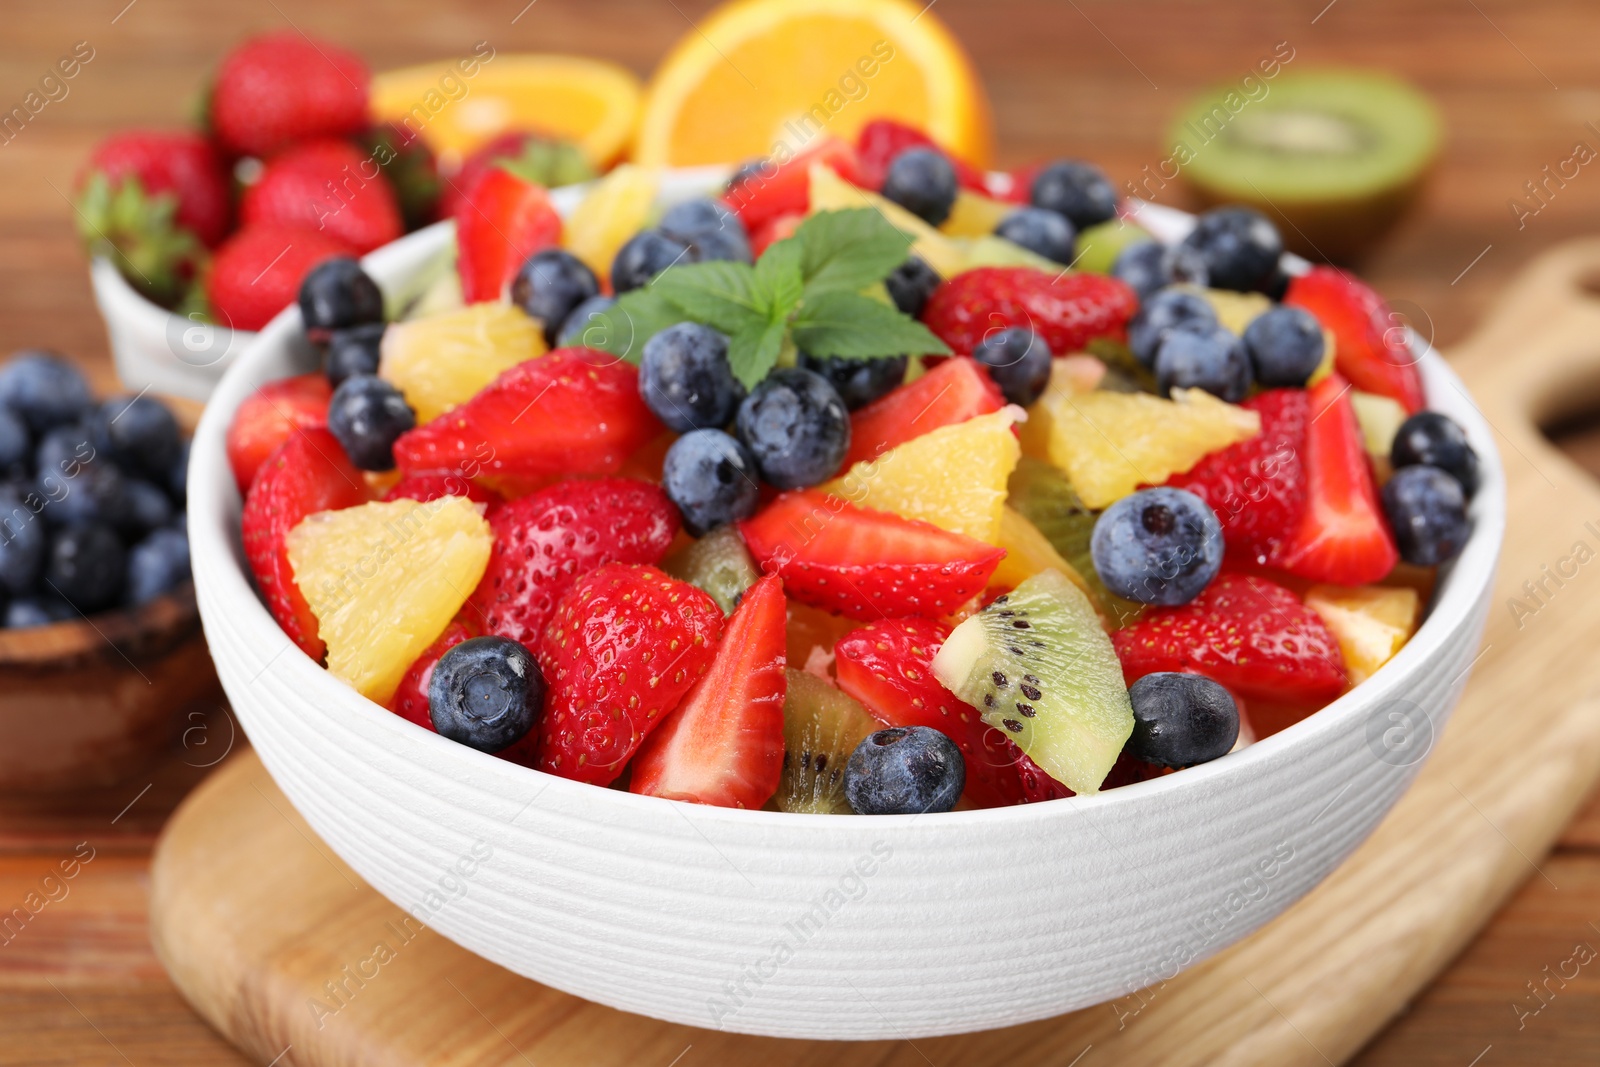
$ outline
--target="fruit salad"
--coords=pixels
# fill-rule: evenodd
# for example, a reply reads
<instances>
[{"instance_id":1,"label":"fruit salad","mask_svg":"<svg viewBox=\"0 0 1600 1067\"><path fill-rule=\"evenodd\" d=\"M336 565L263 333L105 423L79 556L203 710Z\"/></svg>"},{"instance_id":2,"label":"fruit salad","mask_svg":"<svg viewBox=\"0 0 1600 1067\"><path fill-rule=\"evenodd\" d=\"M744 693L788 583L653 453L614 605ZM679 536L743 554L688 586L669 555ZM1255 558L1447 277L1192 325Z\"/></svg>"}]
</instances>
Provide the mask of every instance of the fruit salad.
<instances>
[{"instance_id":1,"label":"fruit salad","mask_svg":"<svg viewBox=\"0 0 1600 1067\"><path fill-rule=\"evenodd\" d=\"M1459 425L1428 409L1414 357L1375 292L1330 266L1285 274L1279 232L1252 208L1213 209L1177 244L1155 242L1097 167L1070 159L1012 174L984 174L907 125L875 120L854 143L826 140L789 159L752 161L707 195L663 205L650 170L617 168L563 221L540 185L502 167L480 180L457 232L458 264L390 323L380 289L352 258L330 258L305 277L298 305L322 369L266 385L239 408L228 437L246 556L263 599L286 634L337 678L417 727L547 774L684 802L807 813L891 815L1043 802L1115 788L1212 761L1311 715L1382 668L1414 634L1436 574L1467 542L1479 462Z\"/></svg>"}]
</instances>

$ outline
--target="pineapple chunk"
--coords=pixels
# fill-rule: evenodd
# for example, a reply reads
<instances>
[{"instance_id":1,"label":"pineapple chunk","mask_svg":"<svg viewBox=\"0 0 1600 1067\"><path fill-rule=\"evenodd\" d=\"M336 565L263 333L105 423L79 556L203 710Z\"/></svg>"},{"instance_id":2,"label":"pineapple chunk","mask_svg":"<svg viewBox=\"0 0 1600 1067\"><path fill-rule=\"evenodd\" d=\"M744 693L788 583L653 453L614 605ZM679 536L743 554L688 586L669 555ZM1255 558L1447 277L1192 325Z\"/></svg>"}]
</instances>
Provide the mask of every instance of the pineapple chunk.
<instances>
[{"instance_id":1,"label":"pineapple chunk","mask_svg":"<svg viewBox=\"0 0 1600 1067\"><path fill-rule=\"evenodd\" d=\"M1307 591L1304 603L1322 618L1337 639L1345 662L1349 685L1354 686L1365 680L1399 651L1414 633L1418 622L1420 599L1415 589L1366 586L1353 588L1319 584Z\"/></svg>"},{"instance_id":2,"label":"pineapple chunk","mask_svg":"<svg viewBox=\"0 0 1600 1067\"><path fill-rule=\"evenodd\" d=\"M963 256L962 271L977 269L981 267L1030 267L1056 274L1062 269L1060 264L1006 239L993 234L976 237L955 237L950 239Z\"/></svg>"},{"instance_id":3,"label":"pineapple chunk","mask_svg":"<svg viewBox=\"0 0 1600 1067\"><path fill-rule=\"evenodd\" d=\"M1099 391L1075 396L1047 392L1043 401L1051 421L1047 459L1063 471L1088 507L1097 511L1134 491L1140 484L1160 484L1172 475L1190 470L1204 455L1260 433L1260 419L1258 413L1226 403L1199 389L1174 389L1170 401L1146 394Z\"/></svg>"},{"instance_id":4,"label":"pineapple chunk","mask_svg":"<svg viewBox=\"0 0 1600 1067\"><path fill-rule=\"evenodd\" d=\"M1077 354L1054 359L1049 381L1044 393L1028 410L1028 417L1017 429L1023 453L1037 459L1047 458L1052 421L1047 403L1051 397L1073 396L1091 392L1097 389L1107 374L1107 365L1095 356Z\"/></svg>"},{"instance_id":5,"label":"pineapple chunk","mask_svg":"<svg viewBox=\"0 0 1600 1067\"><path fill-rule=\"evenodd\" d=\"M460 310L391 325L382 339L379 375L398 387L416 413L419 425L470 399L508 368L546 353L546 346L538 323L515 306L496 302L477 303Z\"/></svg>"},{"instance_id":6,"label":"pineapple chunk","mask_svg":"<svg viewBox=\"0 0 1600 1067\"><path fill-rule=\"evenodd\" d=\"M317 620L319 635L327 644L328 670L376 703L387 703L413 661L437 638L478 584L487 564L494 537L477 504L454 495L429 502L399 500L313 514L289 531L286 545L295 580Z\"/></svg>"},{"instance_id":7,"label":"pineapple chunk","mask_svg":"<svg viewBox=\"0 0 1600 1067\"><path fill-rule=\"evenodd\" d=\"M875 460L861 460L840 477L820 487L857 505L919 520L993 544L998 544L1008 479L1022 452L1010 425L1025 415L1019 407L1012 406L935 430L890 449Z\"/></svg>"},{"instance_id":8,"label":"pineapple chunk","mask_svg":"<svg viewBox=\"0 0 1600 1067\"><path fill-rule=\"evenodd\" d=\"M1241 336L1250 322L1273 306L1271 299L1260 293L1248 293L1205 288L1196 290L1211 306L1220 324L1233 333Z\"/></svg>"},{"instance_id":9,"label":"pineapple chunk","mask_svg":"<svg viewBox=\"0 0 1600 1067\"><path fill-rule=\"evenodd\" d=\"M607 278L616 254L623 244L643 227L655 204L660 177L658 169L622 163L596 183L591 191L566 220L563 233L563 245L601 278Z\"/></svg>"},{"instance_id":10,"label":"pineapple chunk","mask_svg":"<svg viewBox=\"0 0 1600 1067\"><path fill-rule=\"evenodd\" d=\"M1365 449L1374 459L1381 458L1387 460L1399 429L1408 416L1405 407L1393 398L1352 389L1349 395L1363 438Z\"/></svg>"},{"instance_id":11,"label":"pineapple chunk","mask_svg":"<svg viewBox=\"0 0 1600 1067\"><path fill-rule=\"evenodd\" d=\"M943 277L948 278L966 269L966 257L962 250L947 237L901 206L879 195L851 184L823 163L811 164L809 175L810 212L816 212L867 207L874 207L894 226L914 240L911 251L918 255Z\"/></svg>"},{"instance_id":12,"label":"pineapple chunk","mask_svg":"<svg viewBox=\"0 0 1600 1067\"><path fill-rule=\"evenodd\" d=\"M938 228L948 236L979 238L993 234L999 223L1020 205L996 200L964 188L959 190L949 216Z\"/></svg>"}]
</instances>

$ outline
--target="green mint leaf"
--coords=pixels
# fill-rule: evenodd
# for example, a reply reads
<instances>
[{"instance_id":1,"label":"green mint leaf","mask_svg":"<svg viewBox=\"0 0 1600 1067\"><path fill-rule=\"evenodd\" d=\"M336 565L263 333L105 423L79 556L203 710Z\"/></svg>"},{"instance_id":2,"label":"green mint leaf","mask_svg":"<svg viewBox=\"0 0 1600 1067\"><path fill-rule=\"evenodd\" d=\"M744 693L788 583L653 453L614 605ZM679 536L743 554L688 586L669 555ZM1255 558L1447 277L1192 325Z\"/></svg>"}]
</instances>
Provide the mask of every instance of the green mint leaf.
<instances>
[{"instance_id":1,"label":"green mint leaf","mask_svg":"<svg viewBox=\"0 0 1600 1067\"><path fill-rule=\"evenodd\" d=\"M784 320L762 324L755 323L732 336L729 349L729 361L734 374L747 389L751 389L763 379L775 364L783 346L788 326Z\"/></svg>"},{"instance_id":2,"label":"green mint leaf","mask_svg":"<svg viewBox=\"0 0 1600 1067\"><path fill-rule=\"evenodd\" d=\"M912 239L889 223L879 211L870 207L816 213L804 221L794 235L802 250L801 266L808 297L836 291L856 292L884 279L910 255Z\"/></svg>"},{"instance_id":3,"label":"green mint leaf","mask_svg":"<svg viewBox=\"0 0 1600 1067\"><path fill-rule=\"evenodd\" d=\"M681 320L685 318L708 325L731 336L753 326L770 322L770 306L757 290L755 269L746 264L726 260L695 264L681 264L667 268L652 281L647 289L679 308Z\"/></svg>"},{"instance_id":4,"label":"green mint leaf","mask_svg":"<svg viewBox=\"0 0 1600 1067\"><path fill-rule=\"evenodd\" d=\"M636 365L641 361L644 344L658 332L684 320L684 314L677 306L658 293L653 285L623 294L611 308L592 315L579 338L579 344L609 353Z\"/></svg>"},{"instance_id":5,"label":"green mint leaf","mask_svg":"<svg viewBox=\"0 0 1600 1067\"><path fill-rule=\"evenodd\" d=\"M799 243L792 238L777 242L768 247L755 266L754 285L757 295L767 303L769 322L779 322L787 320L799 304L804 291L802 268L803 251Z\"/></svg>"},{"instance_id":6,"label":"green mint leaf","mask_svg":"<svg viewBox=\"0 0 1600 1067\"><path fill-rule=\"evenodd\" d=\"M890 306L853 292L833 291L813 297L810 292L792 324L793 339L800 349L816 357L881 358L902 355L949 355L952 351L923 325Z\"/></svg>"}]
</instances>

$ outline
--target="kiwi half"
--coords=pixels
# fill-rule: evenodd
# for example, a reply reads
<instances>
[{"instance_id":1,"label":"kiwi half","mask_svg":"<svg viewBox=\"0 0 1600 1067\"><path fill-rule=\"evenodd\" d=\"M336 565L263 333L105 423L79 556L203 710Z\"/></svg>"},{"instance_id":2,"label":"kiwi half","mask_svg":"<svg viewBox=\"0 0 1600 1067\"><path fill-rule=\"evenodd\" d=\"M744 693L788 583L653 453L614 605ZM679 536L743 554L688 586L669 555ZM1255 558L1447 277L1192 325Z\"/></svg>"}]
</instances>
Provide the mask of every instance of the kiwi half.
<instances>
[{"instance_id":1,"label":"kiwi half","mask_svg":"<svg viewBox=\"0 0 1600 1067\"><path fill-rule=\"evenodd\" d=\"M737 530L729 524L717 529L673 552L663 563L663 569L671 576L695 586L708 594L726 614L732 614L744 592L761 577Z\"/></svg>"},{"instance_id":2,"label":"kiwi half","mask_svg":"<svg viewBox=\"0 0 1600 1067\"><path fill-rule=\"evenodd\" d=\"M856 700L817 676L790 667L786 669L787 689L784 710L785 751L779 788L772 803L780 811L820 814L853 814L844 793L844 773L849 758L862 739L883 727Z\"/></svg>"},{"instance_id":3,"label":"kiwi half","mask_svg":"<svg viewBox=\"0 0 1600 1067\"><path fill-rule=\"evenodd\" d=\"M1392 76L1363 70L1325 69L1283 73L1274 79L1220 87L1196 98L1175 120L1168 140L1173 162L1206 204L1246 203L1276 218L1287 246L1311 258L1350 263L1371 247L1397 220L1417 194L1440 145L1441 126L1435 107L1418 90Z\"/></svg>"}]
</instances>

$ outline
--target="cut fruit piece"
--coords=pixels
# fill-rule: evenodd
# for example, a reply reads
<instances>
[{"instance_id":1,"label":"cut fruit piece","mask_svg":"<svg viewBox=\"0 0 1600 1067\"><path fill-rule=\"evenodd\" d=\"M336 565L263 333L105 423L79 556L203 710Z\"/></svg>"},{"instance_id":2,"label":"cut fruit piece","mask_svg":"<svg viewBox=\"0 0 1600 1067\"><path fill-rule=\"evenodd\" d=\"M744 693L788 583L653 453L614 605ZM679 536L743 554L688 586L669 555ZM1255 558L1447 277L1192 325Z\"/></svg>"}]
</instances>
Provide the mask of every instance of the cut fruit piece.
<instances>
[{"instance_id":1,"label":"cut fruit piece","mask_svg":"<svg viewBox=\"0 0 1600 1067\"><path fill-rule=\"evenodd\" d=\"M966 271L987 267L1026 267L1043 271L1059 272L1061 265L998 235L989 234L977 237L952 237L951 241L962 255L961 270Z\"/></svg>"},{"instance_id":2,"label":"cut fruit piece","mask_svg":"<svg viewBox=\"0 0 1600 1067\"><path fill-rule=\"evenodd\" d=\"M389 709L408 721L431 732L438 732L432 721L428 692L433 670L445 652L464 641L478 635L458 619L449 623L441 634L409 667L387 705Z\"/></svg>"},{"instance_id":3,"label":"cut fruit piece","mask_svg":"<svg viewBox=\"0 0 1600 1067\"><path fill-rule=\"evenodd\" d=\"M779 788L784 757L785 651L785 601L779 580L767 577L754 585L727 624L711 667L675 712L644 740L632 761L629 788L634 793L708 805L753 809L761 807Z\"/></svg>"},{"instance_id":4,"label":"cut fruit piece","mask_svg":"<svg viewBox=\"0 0 1600 1067\"><path fill-rule=\"evenodd\" d=\"M1072 485L1089 507L1098 510L1131 493L1141 484L1160 484L1174 474L1188 471L1206 454L1256 435L1260 430L1260 418L1255 412L1226 403L1199 389L1173 389L1171 401L1144 394L1098 392L1075 396L1047 394L1044 401L1052 422L1048 459L1066 473Z\"/></svg>"},{"instance_id":5,"label":"cut fruit piece","mask_svg":"<svg viewBox=\"0 0 1600 1067\"><path fill-rule=\"evenodd\" d=\"M601 279L607 279L617 252L625 242L642 229L654 208L660 177L658 169L622 164L598 181L565 221L563 245L587 265Z\"/></svg>"},{"instance_id":6,"label":"cut fruit piece","mask_svg":"<svg viewBox=\"0 0 1600 1067\"><path fill-rule=\"evenodd\" d=\"M779 573L790 596L811 606L865 620L914 615L935 618L953 611L982 591L1004 552L1000 549L930 524L856 506L843 499L812 490L781 495L763 511L740 524L740 532L763 573Z\"/></svg>"},{"instance_id":7,"label":"cut fruit piece","mask_svg":"<svg viewBox=\"0 0 1600 1067\"><path fill-rule=\"evenodd\" d=\"M951 237L981 238L991 236L1006 216L1016 210L1017 205L994 199L969 189L960 189L949 215L939 227L942 232Z\"/></svg>"},{"instance_id":8,"label":"cut fruit piece","mask_svg":"<svg viewBox=\"0 0 1600 1067\"><path fill-rule=\"evenodd\" d=\"M1123 218L1114 218L1085 229L1076 236L1074 269L1099 274L1109 274L1117 258L1123 250L1132 245L1154 240L1147 230Z\"/></svg>"},{"instance_id":9,"label":"cut fruit piece","mask_svg":"<svg viewBox=\"0 0 1600 1067\"><path fill-rule=\"evenodd\" d=\"M1169 143L1182 147L1188 161L1182 173L1209 204L1249 203L1276 220L1287 244L1304 255L1343 262L1363 252L1395 222L1414 197L1438 148L1441 126L1433 105L1417 90L1393 77L1370 71L1327 69L1284 74L1272 83L1271 93L1245 102L1233 84L1199 96L1175 119Z\"/></svg>"},{"instance_id":10,"label":"cut fruit piece","mask_svg":"<svg viewBox=\"0 0 1600 1067\"><path fill-rule=\"evenodd\" d=\"M1025 327L1033 330L1057 357L1080 352L1096 341L1122 341L1128 322L1138 308L1138 296L1122 280L1092 273L1025 267L979 267L954 276L942 271L946 279L931 295L921 315L928 328L958 354L970 355L985 338L1005 327Z\"/></svg>"},{"instance_id":11,"label":"cut fruit piece","mask_svg":"<svg viewBox=\"0 0 1600 1067\"><path fill-rule=\"evenodd\" d=\"M1318 615L1336 637L1346 666L1348 685L1352 687L1366 680L1399 651L1415 632L1420 614L1420 599L1415 589L1368 586L1354 588L1323 585L1311 588L1306 595L1304 604Z\"/></svg>"},{"instance_id":12,"label":"cut fruit piece","mask_svg":"<svg viewBox=\"0 0 1600 1067\"><path fill-rule=\"evenodd\" d=\"M853 814L844 794L844 771L850 756L864 738L880 729L880 725L857 701L817 676L789 667L786 671L786 695L784 705L784 750L780 785L772 801L779 811L815 814Z\"/></svg>"},{"instance_id":13,"label":"cut fruit piece","mask_svg":"<svg viewBox=\"0 0 1600 1067\"><path fill-rule=\"evenodd\" d=\"M1352 275L1332 267L1318 265L1291 280L1282 303L1308 310L1334 337L1332 348L1336 370L1358 390L1389 396L1403 404L1410 415L1427 406L1418 365L1419 354L1413 350L1404 328L1405 323L1372 288Z\"/></svg>"},{"instance_id":14,"label":"cut fruit piece","mask_svg":"<svg viewBox=\"0 0 1600 1067\"><path fill-rule=\"evenodd\" d=\"M899 445L944 426L965 422L975 417L1000 410L1006 404L998 388L979 364L969 359L947 359L914 380L851 414L851 444L843 465L847 471L861 461L873 459Z\"/></svg>"},{"instance_id":15,"label":"cut fruit piece","mask_svg":"<svg viewBox=\"0 0 1600 1067\"><path fill-rule=\"evenodd\" d=\"M820 163L813 163L810 170L809 209L812 213L873 207L892 225L912 239L911 251L925 261L941 276L948 278L966 269L966 257L961 248L953 240L901 206L875 193L852 184L829 167Z\"/></svg>"},{"instance_id":16,"label":"cut fruit piece","mask_svg":"<svg viewBox=\"0 0 1600 1067\"><path fill-rule=\"evenodd\" d=\"M1360 428L1365 449L1376 465L1380 460L1386 471L1393 443L1400 426L1408 416L1404 406L1392 398L1351 389L1349 397Z\"/></svg>"},{"instance_id":17,"label":"cut fruit piece","mask_svg":"<svg viewBox=\"0 0 1600 1067\"><path fill-rule=\"evenodd\" d=\"M1007 480L1021 453L1011 425L1024 415L1020 408L1008 407L999 411L941 428L906 442L877 457L850 468L844 475L822 486L821 491L845 498L861 506L917 519L990 544L997 543Z\"/></svg>"},{"instance_id":18,"label":"cut fruit piece","mask_svg":"<svg viewBox=\"0 0 1600 1067\"><path fill-rule=\"evenodd\" d=\"M829 134L851 140L873 118L896 118L920 129L953 154L979 167L987 166L993 144L987 96L964 50L937 16L906 0L818 0L800 5L787 0L744 0L724 4L700 18L659 65L647 91L635 143L634 159L653 165L691 166L748 159L773 153L775 141L791 149L824 126ZM852 105L840 92L841 73L870 87L871 106Z\"/></svg>"},{"instance_id":19,"label":"cut fruit piece","mask_svg":"<svg viewBox=\"0 0 1600 1067\"><path fill-rule=\"evenodd\" d=\"M1011 507L1004 507L998 543L1007 552L990 580L998 586L1014 588L1032 576L1046 570L1056 570L1063 574L1089 596L1092 603L1096 600L1096 592L1070 562L1066 560L1031 522Z\"/></svg>"},{"instance_id":20,"label":"cut fruit piece","mask_svg":"<svg viewBox=\"0 0 1600 1067\"><path fill-rule=\"evenodd\" d=\"M324 427L332 389L325 374L312 373L266 383L240 403L226 435L226 451L240 494L247 493L260 466L297 430Z\"/></svg>"},{"instance_id":21,"label":"cut fruit piece","mask_svg":"<svg viewBox=\"0 0 1600 1067\"><path fill-rule=\"evenodd\" d=\"M833 614L791 599L788 605L787 638L788 661L831 681L834 677L831 670L833 651L838 640L859 625L855 620Z\"/></svg>"},{"instance_id":22,"label":"cut fruit piece","mask_svg":"<svg viewBox=\"0 0 1600 1067\"><path fill-rule=\"evenodd\" d=\"M1093 356L1079 354L1053 359L1049 382L1040 399L1028 408L1028 418L1017 426L1018 437L1024 455L1043 460L1048 457L1053 424L1048 402L1059 402L1060 398L1093 392L1103 384L1108 374L1108 364Z\"/></svg>"},{"instance_id":23,"label":"cut fruit piece","mask_svg":"<svg viewBox=\"0 0 1600 1067\"><path fill-rule=\"evenodd\" d=\"M1211 306L1221 326L1238 336L1242 336L1249 323L1273 306L1271 299L1260 293L1204 288L1194 290Z\"/></svg>"},{"instance_id":24,"label":"cut fruit piece","mask_svg":"<svg viewBox=\"0 0 1600 1067\"><path fill-rule=\"evenodd\" d=\"M458 254L457 261L463 299L467 304L500 300L518 270L532 253L559 245L563 224L544 187L524 179L501 167L494 167L458 203L455 215Z\"/></svg>"},{"instance_id":25,"label":"cut fruit piece","mask_svg":"<svg viewBox=\"0 0 1600 1067\"><path fill-rule=\"evenodd\" d=\"M462 497L445 497L429 503L410 500L379 502L311 515L290 532L285 545L296 583L317 619L319 636L328 644L328 671L377 703L388 703L410 665L441 635L481 577L491 552L492 534L476 505Z\"/></svg>"},{"instance_id":26,"label":"cut fruit piece","mask_svg":"<svg viewBox=\"0 0 1600 1067\"><path fill-rule=\"evenodd\" d=\"M578 143L595 168L603 168L621 155L633 132L643 92L638 78L623 66L591 58L548 54L496 54L491 50L487 59L468 57L449 63L434 62L379 74L373 78L370 97L373 116L424 137L448 168L456 165L470 152L507 131L532 130ZM442 92L455 86L471 93L452 102Z\"/></svg>"},{"instance_id":27,"label":"cut fruit piece","mask_svg":"<svg viewBox=\"0 0 1600 1067\"><path fill-rule=\"evenodd\" d=\"M746 590L753 586L761 577L737 529L730 525L713 530L675 551L662 565L665 572L706 592L726 614L732 614Z\"/></svg>"},{"instance_id":28,"label":"cut fruit piece","mask_svg":"<svg viewBox=\"0 0 1600 1067\"><path fill-rule=\"evenodd\" d=\"M811 202L811 170L814 165L824 165L852 185L860 184L859 163L854 147L835 137L825 137L780 164L775 158L753 160L757 167L745 176L732 178L724 199L739 216L752 238L783 218L796 215L805 216Z\"/></svg>"},{"instance_id":29,"label":"cut fruit piece","mask_svg":"<svg viewBox=\"0 0 1600 1067\"><path fill-rule=\"evenodd\" d=\"M513 305L496 302L474 303L460 310L389 325L382 338L379 375L399 388L422 424L469 400L508 368L546 353L546 346L538 323Z\"/></svg>"},{"instance_id":30,"label":"cut fruit piece","mask_svg":"<svg viewBox=\"0 0 1600 1067\"><path fill-rule=\"evenodd\" d=\"M998 727L1046 773L1077 793L1095 793L1113 767L1135 723L1119 660L1088 598L1060 572L1046 571L1031 578L954 629L931 664L938 679L957 696L979 709L988 724Z\"/></svg>"}]
</instances>

